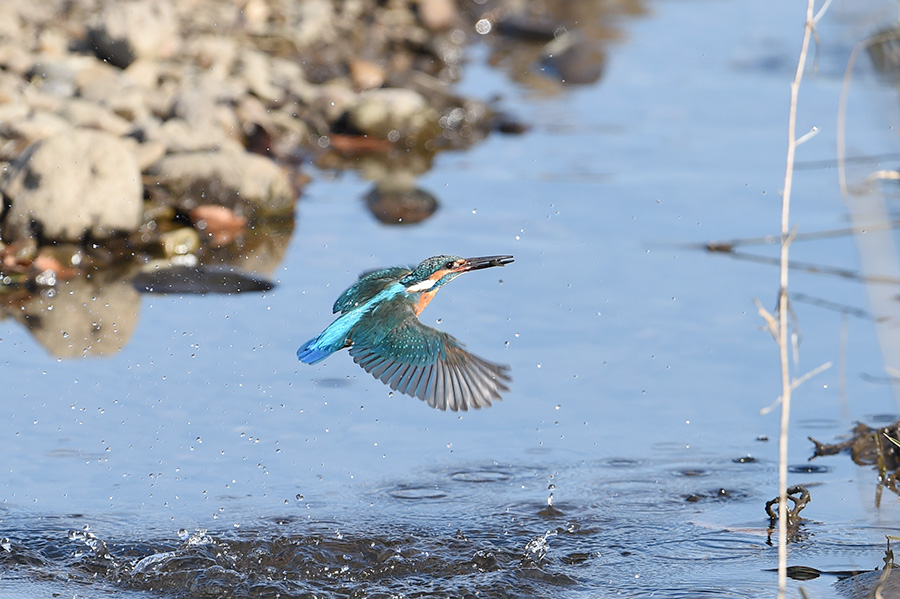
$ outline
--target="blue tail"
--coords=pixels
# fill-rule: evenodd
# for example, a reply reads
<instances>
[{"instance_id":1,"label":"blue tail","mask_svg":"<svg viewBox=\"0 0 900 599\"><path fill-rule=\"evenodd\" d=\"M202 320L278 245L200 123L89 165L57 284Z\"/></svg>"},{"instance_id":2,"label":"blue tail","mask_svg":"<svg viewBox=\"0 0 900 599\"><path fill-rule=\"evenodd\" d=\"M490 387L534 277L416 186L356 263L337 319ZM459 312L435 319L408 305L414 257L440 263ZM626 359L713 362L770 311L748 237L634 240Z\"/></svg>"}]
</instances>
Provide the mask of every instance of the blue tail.
<instances>
[{"instance_id":1,"label":"blue tail","mask_svg":"<svg viewBox=\"0 0 900 599\"><path fill-rule=\"evenodd\" d=\"M342 349L347 346L347 340L351 329L358 321L363 313L352 313L338 318L319 335L303 344L297 351L298 359L304 363L313 364L320 362L333 353Z\"/></svg>"},{"instance_id":2,"label":"blue tail","mask_svg":"<svg viewBox=\"0 0 900 599\"><path fill-rule=\"evenodd\" d=\"M300 361L309 364L314 364L323 360L332 354L336 349L326 346L319 345L322 335L319 335L303 344L297 351L297 356Z\"/></svg>"}]
</instances>

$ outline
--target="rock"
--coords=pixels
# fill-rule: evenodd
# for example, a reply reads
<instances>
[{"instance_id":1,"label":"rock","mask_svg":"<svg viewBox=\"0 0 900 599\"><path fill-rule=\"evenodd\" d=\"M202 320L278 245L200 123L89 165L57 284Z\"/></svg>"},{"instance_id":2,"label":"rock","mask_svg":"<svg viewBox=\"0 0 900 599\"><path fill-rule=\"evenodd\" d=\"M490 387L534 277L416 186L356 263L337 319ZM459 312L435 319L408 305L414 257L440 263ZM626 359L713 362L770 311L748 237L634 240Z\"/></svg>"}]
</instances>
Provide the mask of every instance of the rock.
<instances>
[{"instance_id":1,"label":"rock","mask_svg":"<svg viewBox=\"0 0 900 599\"><path fill-rule=\"evenodd\" d=\"M132 151L134 155L140 171L145 172L154 164L164 157L166 153L166 149L165 145L157 141L146 141L142 143L131 137L127 137L123 140L130 144Z\"/></svg>"},{"instance_id":2,"label":"rock","mask_svg":"<svg viewBox=\"0 0 900 599\"><path fill-rule=\"evenodd\" d=\"M457 22L458 16L456 4L453 0L419 0L418 5L418 16L424 26L429 30L433 32L445 31L449 29Z\"/></svg>"},{"instance_id":3,"label":"rock","mask_svg":"<svg viewBox=\"0 0 900 599\"><path fill-rule=\"evenodd\" d=\"M177 256L181 256L195 252L200 246L200 240L199 235L195 229L188 227L184 227L161 234L160 239L165 256L171 258Z\"/></svg>"},{"instance_id":4,"label":"rock","mask_svg":"<svg viewBox=\"0 0 900 599\"><path fill-rule=\"evenodd\" d=\"M389 139L395 137L394 142L402 136L415 136L438 127L439 114L426 101L422 95L412 90L392 88L370 90L359 95L357 101L349 110L349 122L363 134Z\"/></svg>"},{"instance_id":5,"label":"rock","mask_svg":"<svg viewBox=\"0 0 900 599\"><path fill-rule=\"evenodd\" d=\"M248 89L258 97L267 101L281 101L283 92L271 83L271 76L270 59L265 53L253 50L241 50L238 71L240 76L245 82Z\"/></svg>"},{"instance_id":6,"label":"rock","mask_svg":"<svg viewBox=\"0 0 900 599\"><path fill-rule=\"evenodd\" d=\"M77 98L70 98L57 113L74 127L102 130L117 136L125 136L131 131L132 127L131 123L125 119L117 115L107 108L92 102L88 102Z\"/></svg>"},{"instance_id":7,"label":"rock","mask_svg":"<svg viewBox=\"0 0 900 599\"><path fill-rule=\"evenodd\" d=\"M4 2L0 4L0 39L4 39L8 40L15 39L19 36L22 29L23 23L20 13L25 10L25 6L14 2Z\"/></svg>"},{"instance_id":8,"label":"rock","mask_svg":"<svg viewBox=\"0 0 900 599\"><path fill-rule=\"evenodd\" d=\"M214 72L229 73L232 69L237 56L237 44L235 39L227 37L206 34L194 37L186 42L185 54L197 63L200 67Z\"/></svg>"},{"instance_id":9,"label":"rock","mask_svg":"<svg viewBox=\"0 0 900 599\"><path fill-rule=\"evenodd\" d=\"M882 597L887 598L900 596L900 571L895 567L881 570L870 571L840 579L833 584L834 588L841 596L851 599L866 599L870 597Z\"/></svg>"},{"instance_id":10,"label":"rock","mask_svg":"<svg viewBox=\"0 0 900 599\"><path fill-rule=\"evenodd\" d=\"M350 61L349 66L349 73L357 90L367 90L381 87L385 81L385 70L376 62L357 58Z\"/></svg>"},{"instance_id":11,"label":"rock","mask_svg":"<svg viewBox=\"0 0 900 599\"><path fill-rule=\"evenodd\" d=\"M278 214L287 215L292 213L295 199L287 172L268 158L243 152L227 151L214 151L191 152L167 156L150 168L149 177L153 184L163 187L185 208L190 209L198 205L213 202L234 209L239 212L248 208L266 214Z\"/></svg>"},{"instance_id":12,"label":"rock","mask_svg":"<svg viewBox=\"0 0 900 599\"><path fill-rule=\"evenodd\" d=\"M321 46L331 42L336 38L334 9L331 0L306 0L297 3L298 15L298 22L293 32L298 46L303 47Z\"/></svg>"},{"instance_id":13,"label":"rock","mask_svg":"<svg viewBox=\"0 0 900 599\"><path fill-rule=\"evenodd\" d=\"M89 26L88 34L97 57L121 68L125 68L137 58L167 58L173 54L177 47L180 39L179 24L171 3L164 0L137 0L139 1L109 3L98 18Z\"/></svg>"},{"instance_id":14,"label":"rock","mask_svg":"<svg viewBox=\"0 0 900 599\"><path fill-rule=\"evenodd\" d=\"M329 123L333 123L360 101L359 97L355 92L344 85L336 83L327 83L314 88L314 98L311 102L313 106Z\"/></svg>"},{"instance_id":15,"label":"rock","mask_svg":"<svg viewBox=\"0 0 900 599\"><path fill-rule=\"evenodd\" d=\"M35 59L25 48L19 45L10 44L6 44L0 47L0 66L5 72L17 75L21 77L25 77L32 67L34 63ZM4 19L2 13L0 13L0 23L3 23ZM4 37L0 28L0 40ZM8 37L5 39L12 39Z\"/></svg>"},{"instance_id":16,"label":"rock","mask_svg":"<svg viewBox=\"0 0 900 599\"><path fill-rule=\"evenodd\" d=\"M236 215L233 211L223 206L215 205L200 205L190 211L189 218L196 228L207 236L213 244L221 246L230 243L242 233L248 224L248 220L244 217Z\"/></svg>"},{"instance_id":17,"label":"rock","mask_svg":"<svg viewBox=\"0 0 900 599\"><path fill-rule=\"evenodd\" d=\"M174 154L199 151L218 150L239 152L242 148L239 142L227 136L223 128L210 121L199 123L192 125L180 118L170 118L159 126L142 129L146 139L162 143L168 152ZM142 121L142 123L149 123L153 121Z\"/></svg>"},{"instance_id":18,"label":"rock","mask_svg":"<svg viewBox=\"0 0 900 599\"><path fill-rule=\"evenodd\" d=\"M80 65L75 75L75 83L77 87L77 94L82 99L104 105L118 115L130 120L134 120L147 114L149 110L147 106L148 90L141 87L127 77L123 77L119 70L105 63L95 59L91 59L87 64Z\"/></svg>"},{"instance_id":19,"label":"rock","mask_svg":"<svg viewBox=\"0 0 900 599\"><path fill-rule=\"evenodd\" d=\"M577 85L592 84L598 82L604 71L606 61L602 46L584 35L577 31L564 33L544 47L541 63L545 70L556 75L562 84Z\"/></svg>"},{"instance_id":20,"label":"rock","mask_svg":"<svg viewBox=\"0 0 900 599\"><path fill-rule=\"evenodd\" d=\"M248 0L243 6L242 12L243 22L247 30L256 34L261 34L265 33L271 14L271 10L264 0Z\"/></svg>"},{"instance_id":21,"label":"rock","mask_svg":"<svg viewBox=\"0 0 900 599\"><path fill-rule=\"evenodd\" d=\"M7 173L0 181L0 190L8 207L0 227L0 232L6 241L28 236L37 231L46 238L57 240L76 240L89 233L93 238L106 238L117 232L133 232L140 226L143 204L143 195L139 168L128 144L111 134L83 129L72 129L32 143L11 165Z\"/></svg>"},{"instance_id":22,"label":"rock","mask_svg":"<svg viewBox=\"0 0 900 599\"><path fill-rule=\"evenodd\" d=\"M71 126L62 116L42 110L38 110L19 118L0 121L0 135L6 138L20 140L26 143L22 147L26 145L55 134L63 133L70 130Z\"/></svg>"}]
</instances>

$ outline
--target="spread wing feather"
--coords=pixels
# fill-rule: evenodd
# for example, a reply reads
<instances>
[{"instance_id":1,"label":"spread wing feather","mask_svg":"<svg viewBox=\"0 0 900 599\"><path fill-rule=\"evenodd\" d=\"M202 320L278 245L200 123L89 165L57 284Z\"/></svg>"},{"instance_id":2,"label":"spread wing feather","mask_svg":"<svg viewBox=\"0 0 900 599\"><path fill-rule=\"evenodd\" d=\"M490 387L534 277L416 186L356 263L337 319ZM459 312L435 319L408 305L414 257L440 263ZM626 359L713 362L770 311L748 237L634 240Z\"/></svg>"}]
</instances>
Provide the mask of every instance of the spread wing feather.
<instances>
[{"instance_id":1,"label":"spread wing feather","mask_svg":"<svg viewBox=\"0 0 900 599\"><path fill-rule=\"evenodd\" d=\"M508 390L507 383L511 380L508 367L491 363L465 350L463 344L450 335L421 323L410 306L405 317L399 318L396 327L358 327L354 334L349 352L355 362L371 374L398 392L421 399L434 408L451 411L474 409L490 406L492 401L501 399L501 393Z\"/></svg>"}]
</instances>

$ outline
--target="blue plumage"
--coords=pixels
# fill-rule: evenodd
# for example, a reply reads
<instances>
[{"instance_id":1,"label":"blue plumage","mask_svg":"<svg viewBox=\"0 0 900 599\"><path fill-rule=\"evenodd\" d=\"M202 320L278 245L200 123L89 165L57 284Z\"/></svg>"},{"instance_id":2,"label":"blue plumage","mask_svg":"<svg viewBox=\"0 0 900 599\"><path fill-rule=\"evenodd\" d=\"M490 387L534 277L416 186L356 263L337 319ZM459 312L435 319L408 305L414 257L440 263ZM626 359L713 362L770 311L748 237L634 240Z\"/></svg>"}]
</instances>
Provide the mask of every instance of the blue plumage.
<instances>
[{"instance_id":1,"label":"blue plumage","mask_svg":"<svg viewBox=\"0 0 900 599\"><path fill-rule=\"evenodd\" d=\"M493 364L466 351L463 344L453 337L419 322L418 316L441 286L463 273L494 266L503 266L513 261L513 256L494 256L464 259L456 256L435 256L422 262L413 270L396 267L377 270L364 275L337 299L332 310L342 314L320 334L302 345L296 352L300 361L311 364L320 362L336 351L349 347L351 357L362 367L394 390L419 398L440 409L463 410L488 406L509 388L504 384L510 380L507 366Z\"/></svg>"},{"instance_id":2,"label":"blue plumage","mask_svg":"<svg viewBox=\"0 0 900 599\"><path fill-rule=\"evenodd\" d=\"M363 277L353 286L342 294L334 306L334 312L342 311L342 315L317 336L307 342L297 350L297 354L300 361L310 364L314 364L323 360L333 353L342 349L348 345L350 334L362 318L381 302L388 301L393 297L404 292L402 286L396 284L377 290L363 301L358 298L347 294L362 285L367 293L375 287L374 280L367 280L378 272Z\"/></svg>"}]
</instances>

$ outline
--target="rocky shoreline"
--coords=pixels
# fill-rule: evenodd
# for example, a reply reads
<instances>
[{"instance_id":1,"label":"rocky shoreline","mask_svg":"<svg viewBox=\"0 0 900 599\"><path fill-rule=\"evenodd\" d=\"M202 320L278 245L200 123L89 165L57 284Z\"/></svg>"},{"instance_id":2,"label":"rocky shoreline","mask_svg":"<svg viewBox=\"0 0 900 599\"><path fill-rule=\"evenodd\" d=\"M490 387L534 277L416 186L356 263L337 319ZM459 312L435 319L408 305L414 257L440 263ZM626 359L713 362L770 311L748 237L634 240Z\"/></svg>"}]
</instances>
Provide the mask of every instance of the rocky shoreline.
<instances>
[{"instance_id":1,"label":"rocky shoreline","mask_svg":"<svg viewBox=\"0 0 900 599\"><path fill-rule=\"evenodd\" d=\"M616 4L614 9L553 1L479 0L186 0L50 0L40 3L13 0L0 4L0 298L13 299L99 269L124 269L126 274L150 268L232 264L245 271L271 272L280 260L292 231L295 203L308 177L300 169L309 162L328 169L356 169L376 184L365 201L375 217L387 223L413 224L436 210L437 200L414 186L415 177L428 169L436 152L470 146L495 131L520 134L527 127L498 113L495 106L454 94L451 85L459 79L467 44L492 37L497 63L505 61L520 75L534 69L557 84L597 81L603 69L603 26L581 26L602 21L606 12L640 11L639 5ZM232 292L239 288L197 290Z\"/></svg>"}]
</instances>

